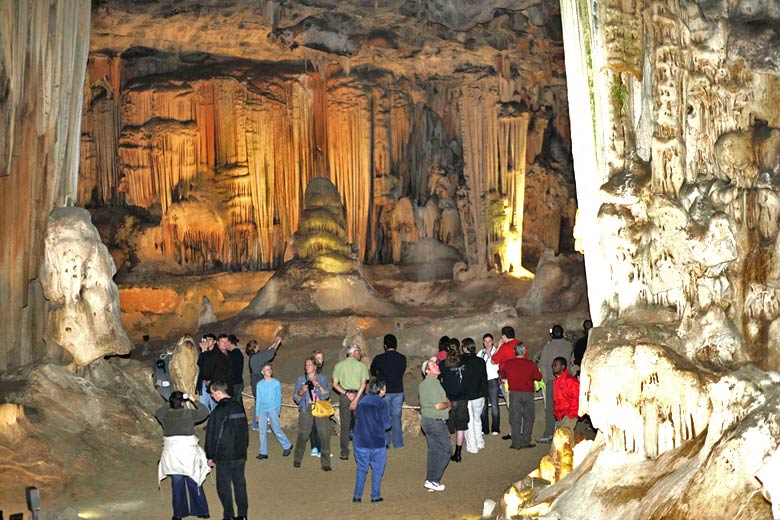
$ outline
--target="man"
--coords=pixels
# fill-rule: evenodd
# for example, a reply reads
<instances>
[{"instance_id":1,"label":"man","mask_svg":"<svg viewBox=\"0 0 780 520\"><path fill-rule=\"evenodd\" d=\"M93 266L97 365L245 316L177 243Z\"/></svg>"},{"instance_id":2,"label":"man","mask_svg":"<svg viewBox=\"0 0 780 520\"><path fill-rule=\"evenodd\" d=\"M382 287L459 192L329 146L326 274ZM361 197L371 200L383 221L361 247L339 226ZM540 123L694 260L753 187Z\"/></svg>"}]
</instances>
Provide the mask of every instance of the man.
<instances>
[{"instance_id":1,"label":"man","mask_svg":"<svg viewBox=\"0 0 780 520\"><path fill-rule=\"evenodd\" d=\"M499 341L497 351L492 357L493 362L498 365L500 370L505 362L515 357L515 346L520 342L515 337L515 332L512 326L504 326L501 331L502 335Z\"/></svg>"},{"instance_id":2,"label":"man","mask_svg":"<svg viewBox=\"0 0 780 520\"><path fill-rule=\"evenodd\" d=\"M587 347L589 331L593 326L592 321L587 318L583 323L583 327L584 335L575 342L573 349L573 364L580 368Z\"/></svg>"},{"instance_id":3,"label":"man","mask_svg":"<svg viewBox=\"0 0 780 520\"><path fill-rule=\"evenodd\" d=\"M236 336L231 334L228 338L228 353L230 364L230 383L232 386L232 396L238 403L243 403L242 396L243 386L244 357L239 347L239 340Z\"/></svg>"},{"instance_id":4,"label":"man","mask_svg":"<svg viewBox=\"0 0 780 520\"><path fill-rule=\"evenodd\" d=\"M215 347L210 350L204 364L204 370L203 381L207 386L213 381L221 381L229 384L231 374L231 368L228 349L228 338L226 334L220 334L216 340ZM233 388L229 386L230 392Z\"/></svg>"},{"instance_id":5,"label":"man","mask_svg":"<svg viewBox=\"0 0 780 520\"><path fill-rule=\"evenodd\" d=\"M389 449L391 442L395 448L403 448L402 409L404 399L403 378L407 361L405 356L397 352L397 337L392 334L386 334L384 338L384 353L375 357L371 363L370 372L373 376L383 380L386 386L385 400L389 406L392 429L386 432L386 445Z\"/></svg>"},{"instance_id":6,"label":"man","mask_svg":"<svg viewBox=\"0 0 780 520\"><path fill-rule=\"evenodd\" d=\"M467 382L468 408L469 421L465 437L466 449L469 453L476 453L485 446L482 434L482 413L485 407L485 399L488 393L486 363L476 355L476 346L473 338L465 338L462 343L462 354L461 359L466 369L465 373Z\"/></svg>"},{"instance_id":7,"label":"man","mask_svg":"<svg viewBox=\"0 0 780 520\"><path fill-rule=\"evenodd\" d=\"M535 417L534 400L534 381L542 379L542 375L537 366L530 360L526 358L526 347L521 343L516 343L515 348L515 358L506 361L500 371L500 376L507 379L509 390L511 439L512 443L510 447L514 449L523 449L535 447L530 441Z\"/></svg>"},{"instance_id":8,"label":"man","mask_svg":"<svg viewBox=\"0 0 780 520\"><path fill-rule=\"evenodd\" d=\"M386 387L382 380L374 378L367 384L366 394L360 401L357 406L353 440L356 465L356 482L353 497L353 502L361 502L365 481L370 467L372 474L371 497L372 503L384 501L380 491L381 481L386 464L387 454L385 432L391 427L390 414L388 403L381 397L385 395Z\"/></svg>"},{"instance_id":9,"label":"man","mask_svg":"<svg viewBox=\"0 0 780 520\"><path fill-rule=\"evenodd\" d=\"M349 460L349 449L350 433L354 424L354 413L361 397L364 393L369 376L368 367L360 361L362 355L360 347L356 344L351 344L347 350L345 359L335 365L333 375L333 387L339 394L340 444L340 460Z\"/></svg>"},{"instance_id":10,"label":"man","mask_svg":"<svg viewBox=\"0 0 780 520\"><path fill-rule=\"evenodd\" d=\"M204 376L208 357L210 356L210 352L213 348L216 341L216 335L208 333L202 336L199 346L200 351L197 363L199 370L198 377L196 383L196 390L199 395L199 400L210 412L215 407L216 403L212 400L208 391L208 382L204 380Z\"/></svg>"},{"instance_id":11,"label":"man","mask_svg":"<svg viewBox=\"0 0 780 520\"><path fill-rule=\"evenodd\" d=\"M243 406L229 396L227 383L221 381L211 381L210 392L217 405L211 413L206 429L205 449L209 467L216 467L216 483L218 495L223 506L223 519L246 520L248 508L245 474L248 442L248 428L247 419ZM233 499L234 493L238 516L234 516Z\"/></svg>"},{"instance_id":12,"label":"man","mask_svg":"<svg viewBox=\"0 0 780 520\"><path fill-rule=\"evenodd\" d=\"M476 355L485 361L487 378L488 400L490 406L492 430L489 426L487 402L482 412L481 417L482 430L483 434L500 435L500 411L498 403L499 391L500 386L499 379L499 366L491 359L497 350L492 334L488 333L483 336L483 349Z\"/></svg>"},{"instance_id":13,"label":"man","mask_svg":"<svg viewBox=\"0 0 780 520\"><path fill-rule=\"evenodd\" d=\"M426 437L427 449L427 464L425 488L432 492L437 491L444 491L445 486L440 483L441 479L450 459L451 453L449 431L446 423L451 405L439 380L440 369L435 356L422 363L422 374L424 378L418 387L419 400L421 411L421 427Z\"/></svg>"},{"instance_id":14,"label":"man","mask_svg":"<svg viewBox=\"0 0 780 520\"><path fill-rule=\"evenodd\" d=\"M556 423L556 427L569 427L573 432L578 420L579 405L579 393L580 385L579 380L570 374L567 369L567 360L562 357L558 357L553 361L552 368L555 379L553 384L554 388L553 406Z\"/></svg>"},{"instance_id":15,"label":"man","mask_svg":"<svg viewBox=\"0 0 780 520\"><path fill-rule=\"evenodd\" d=\"M563 327L557 324L550 329L551 339L542 349L538 365L542 373L545 386L545 430L542 437L536 440L540 443L550 443L555 430L555 419L553 411L553 385L555 377L552 371L552 365L554 358L561 357L568 360L572 358L572 344L564 338L564 334Z\"/></svg>"}]
</instances>

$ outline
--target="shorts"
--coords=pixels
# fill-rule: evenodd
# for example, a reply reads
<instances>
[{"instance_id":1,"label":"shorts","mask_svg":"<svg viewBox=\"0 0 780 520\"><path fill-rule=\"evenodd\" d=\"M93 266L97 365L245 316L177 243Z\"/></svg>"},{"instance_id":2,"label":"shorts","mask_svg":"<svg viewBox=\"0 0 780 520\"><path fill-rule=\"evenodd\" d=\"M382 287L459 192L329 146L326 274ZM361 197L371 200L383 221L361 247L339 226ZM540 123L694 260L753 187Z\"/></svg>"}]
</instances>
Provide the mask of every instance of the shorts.
<instances>
[{"instance_id":1,"label":"shorts","mask_svg":"<svg viewBox=\"0 0 780 520\"><path fill-rule=\"evenodd\" d=\"M461 401L451 401L452 407L449 412L449 417L447 420L448 429L451 435L457 431L464 431L468 429L469 418L468 405L468 400L463 400Z\"/></svg>"}]
</instances>

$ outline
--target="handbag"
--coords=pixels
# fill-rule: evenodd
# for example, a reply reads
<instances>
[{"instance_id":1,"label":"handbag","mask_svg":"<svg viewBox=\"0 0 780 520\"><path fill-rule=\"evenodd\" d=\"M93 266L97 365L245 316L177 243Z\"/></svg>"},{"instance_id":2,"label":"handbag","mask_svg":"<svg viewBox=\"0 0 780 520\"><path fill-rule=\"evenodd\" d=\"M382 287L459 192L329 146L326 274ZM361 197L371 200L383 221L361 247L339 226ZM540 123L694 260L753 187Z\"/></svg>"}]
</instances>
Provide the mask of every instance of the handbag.
<instances>
[{"instance_id":1,"label":"handbag","mask_svg":"<svg viewBox=\"0 0 780 520\"><path fill-rule=\"evenodd\" d=\"M330 417L334 415L335 411L330 401L326 400L318 400L313 403L311 412L314 417Z\"/></svg>"}]
</instances>

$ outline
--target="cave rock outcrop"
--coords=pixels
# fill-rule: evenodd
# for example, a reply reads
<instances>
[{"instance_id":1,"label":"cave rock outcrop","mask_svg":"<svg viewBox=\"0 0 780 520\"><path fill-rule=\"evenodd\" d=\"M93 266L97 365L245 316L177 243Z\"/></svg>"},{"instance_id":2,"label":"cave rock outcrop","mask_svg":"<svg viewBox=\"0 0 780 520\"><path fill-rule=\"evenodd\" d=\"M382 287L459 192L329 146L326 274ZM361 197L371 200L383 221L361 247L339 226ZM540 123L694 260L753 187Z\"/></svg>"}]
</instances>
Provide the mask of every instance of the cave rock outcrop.
<instances>
[{"instance_id":1,"label":"cave rock outcrop","mask_svg":"<svg viewBox=\"0 0 780 520\"><path fill-rule=\"evenodd\" d=\"M40 271L45 296L49 303L46 339L63 348L71 355L76 366L82 367L105 355L114 354L128 354L132 347L120 320L118 290L112 278L115 272L113 259L101 241L98 232L92 224L89 212L82 208L57 208L51 212L45 234L44 258Z\"/></svg>"}]
</instances>

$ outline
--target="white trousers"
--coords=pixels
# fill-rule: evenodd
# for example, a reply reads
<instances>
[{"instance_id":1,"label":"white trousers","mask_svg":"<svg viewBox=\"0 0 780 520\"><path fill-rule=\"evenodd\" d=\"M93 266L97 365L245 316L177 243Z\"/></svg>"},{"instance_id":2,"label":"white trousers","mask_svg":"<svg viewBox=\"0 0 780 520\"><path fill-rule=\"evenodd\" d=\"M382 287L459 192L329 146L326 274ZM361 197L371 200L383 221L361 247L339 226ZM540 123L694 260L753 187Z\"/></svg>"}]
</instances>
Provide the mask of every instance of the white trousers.
<instances>
[{"instance_id":1,"label":"white trousers","mask_svg":"<svg viewBox=\"0 0 780 520\"><path fill-rule=\"evenodd\" d=\"M473 400L468 400L469 421L465 436L466 446L466 450L471 453L476 453L485 446L483 438L481 416L483 410L485 405L485 397Z\"/></svg>"}]
</instances>

